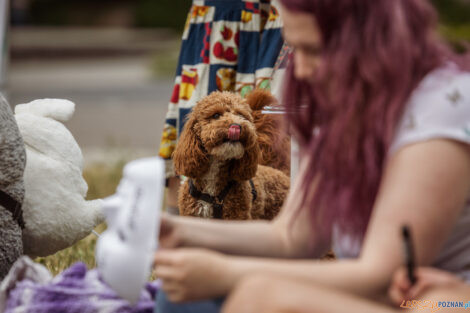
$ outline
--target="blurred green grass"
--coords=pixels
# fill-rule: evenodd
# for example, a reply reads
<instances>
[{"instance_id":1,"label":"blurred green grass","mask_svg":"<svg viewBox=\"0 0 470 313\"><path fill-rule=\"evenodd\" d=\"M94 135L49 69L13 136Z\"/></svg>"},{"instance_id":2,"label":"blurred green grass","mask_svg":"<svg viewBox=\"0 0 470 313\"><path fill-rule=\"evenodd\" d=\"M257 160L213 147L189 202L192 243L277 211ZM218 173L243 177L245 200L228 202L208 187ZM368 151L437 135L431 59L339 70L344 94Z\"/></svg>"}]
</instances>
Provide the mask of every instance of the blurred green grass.
<instances>
[{"instance_id":1,"label":"blurred green grass","mask_svg":"<svg viewBox=\"0 0 470 313\"><path fill-rule=\"evenodd\" d=\"M178 59L178 53L179 53L178 49L174 49L160 53L155 53L152 57L150 68L154 77L173 77L176 71Z\"/></svg>"},{"instance_id":2,"label":"blurred green grass","mask_svg":"<svg viewBox=\"0 0 470 313\"><path fill-rule=\"evenodd\" d=\"M469 50L468 47L470 43L470 23L468 24L464 24L455 26L443 25L439 26L439 32L449 43L457 52L464 52Z\"/></svg>"},{"instance_id":3,"label":"blurred green grass","mask_svg":"<svg viewBox=\"0 0 470 313\"><path fill-rule=\"evenodd\" d=\"M96 267L94 252L97 239L95 235L91 234L74 245L55 254L47 257L36 258L35 261L43 265L55 276L74 263L80 261L85 263L89 269ZM83 171L83 175L88 184L89 188L87 195L87 200L102 198L113 194L122 176L122 170L126 162L125 160L120 160L111 165L107 164L99 163L87 166ZM106 224L101 224L94 229L99 233L103 232L106 228Z\"/></svg>"},{"instance_id":4,"label":"blurred green grass","mask_svg":"<svg viewBox=\"0 0 470 313\"><path fill-rule=\"evenodd\" d=\"M181 42L180 37L175 37L175 40L165 46L165 48L154 52L151 56L150 60L149 67L154 77L174 77L178 63L178 60L181 46Z\"/></svg>"}]
</instances>

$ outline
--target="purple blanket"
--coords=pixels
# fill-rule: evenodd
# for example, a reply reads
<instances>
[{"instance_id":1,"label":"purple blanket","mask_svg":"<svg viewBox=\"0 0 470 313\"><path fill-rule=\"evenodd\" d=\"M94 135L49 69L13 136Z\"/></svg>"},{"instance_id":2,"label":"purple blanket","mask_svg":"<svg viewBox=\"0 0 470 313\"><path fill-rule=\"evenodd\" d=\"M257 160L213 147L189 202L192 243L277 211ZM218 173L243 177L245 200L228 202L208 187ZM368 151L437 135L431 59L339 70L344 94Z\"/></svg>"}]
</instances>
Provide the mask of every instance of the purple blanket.
<instances>
[{"instance_id":1,"label":"purple blanket","mask_svg":"<svg viewBox=\"0 0 470 313\"><path fill-rule=\"evenodd\" d=\"M157 289L157 283L148 283L142 291L140 300L135 306L131 306L127 301L122 299L101 280L97 270L87 270L84 263L76 263L54 278L44 278L44 269L39 268L40 265L27 261L21 267L11 268L16 271L7 283L8 276L2 284L2 293L0 297L0 312L3 295L3 305L6 313L78 313L152 313Z\"/></svg>"}]
</instances>

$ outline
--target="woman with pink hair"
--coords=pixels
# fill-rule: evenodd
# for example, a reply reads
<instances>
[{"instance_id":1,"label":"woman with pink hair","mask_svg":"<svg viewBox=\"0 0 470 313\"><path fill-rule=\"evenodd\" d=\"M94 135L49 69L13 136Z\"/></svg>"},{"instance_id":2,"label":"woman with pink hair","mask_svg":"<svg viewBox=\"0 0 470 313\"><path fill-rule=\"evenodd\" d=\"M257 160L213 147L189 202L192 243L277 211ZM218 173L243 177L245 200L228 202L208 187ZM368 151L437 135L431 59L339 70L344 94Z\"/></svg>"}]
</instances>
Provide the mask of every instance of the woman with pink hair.
<instances>
[{"instance_id":1,"label":"woman with pink hair","mask_svg":"<svg viewBox=\"0 0 470 313\"><path fill-rule=\"evenodd\" d=\"M436 35L436 14L427 0L283 0L284 39L295 49L288 71L284 99L290 128L300 145L300 172L279 216L272 222L215 222L189 218L167 217L162 221L161 245L166 248L155 255L156 274L163 282L156 308L164 312L217 312L221 302L203 302L181 305L172 303L214 298L226 295L243 279L258 274L273 274L360 297L376 299L385 294L394 272L402 263L400 227L407 223L413 230L418 265L440 268L470 280L470 76L468 59L455 55ZM324 254L331 246L339 260L331 262L312 260Z\"/></svg>"}]
</instances>

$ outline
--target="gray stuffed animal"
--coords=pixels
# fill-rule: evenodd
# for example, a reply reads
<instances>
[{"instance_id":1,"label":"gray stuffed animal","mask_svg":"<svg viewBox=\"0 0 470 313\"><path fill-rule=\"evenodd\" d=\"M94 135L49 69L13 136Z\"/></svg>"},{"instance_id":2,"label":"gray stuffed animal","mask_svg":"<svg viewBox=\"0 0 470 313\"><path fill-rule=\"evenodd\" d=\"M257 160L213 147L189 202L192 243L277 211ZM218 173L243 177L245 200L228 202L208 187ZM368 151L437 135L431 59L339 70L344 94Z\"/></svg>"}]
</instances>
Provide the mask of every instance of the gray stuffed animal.
<instances>
[{"instance_id":1,"label":"gray stuffed animal","mask_svg":"<svg viewBox=\"0 0 470 313\"><path fill-rule=\"evenodd\" d=\"M23 252L22 237L22 227L24 224L22 216L21 205L23 201L25 192L24 188L23 175L26 159L24 144L11 110L10 106L0 93L0 281L7 274L11 266L20 256Z\"/></svg>"}]
</instances>

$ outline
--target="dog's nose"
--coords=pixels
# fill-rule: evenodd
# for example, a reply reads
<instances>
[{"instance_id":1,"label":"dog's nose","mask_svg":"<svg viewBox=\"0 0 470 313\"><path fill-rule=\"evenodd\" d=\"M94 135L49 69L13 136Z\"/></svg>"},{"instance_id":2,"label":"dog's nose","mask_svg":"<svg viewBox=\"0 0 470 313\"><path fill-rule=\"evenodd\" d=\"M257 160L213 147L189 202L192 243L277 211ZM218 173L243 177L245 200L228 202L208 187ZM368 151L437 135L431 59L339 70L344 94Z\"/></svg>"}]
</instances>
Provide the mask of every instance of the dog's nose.
<instances>
[{"instance_id":1,"label":"dog's nose","mask_svg":"<svg viewBox=\"0 0 470 313\"><path fill-rule=\"evenodd\" d=\"M241 129L241 125L237 124L231 124L229 127L228 133L228 137L230 141L237 141L240 139Z\"/></svg>"}]
</instances>

